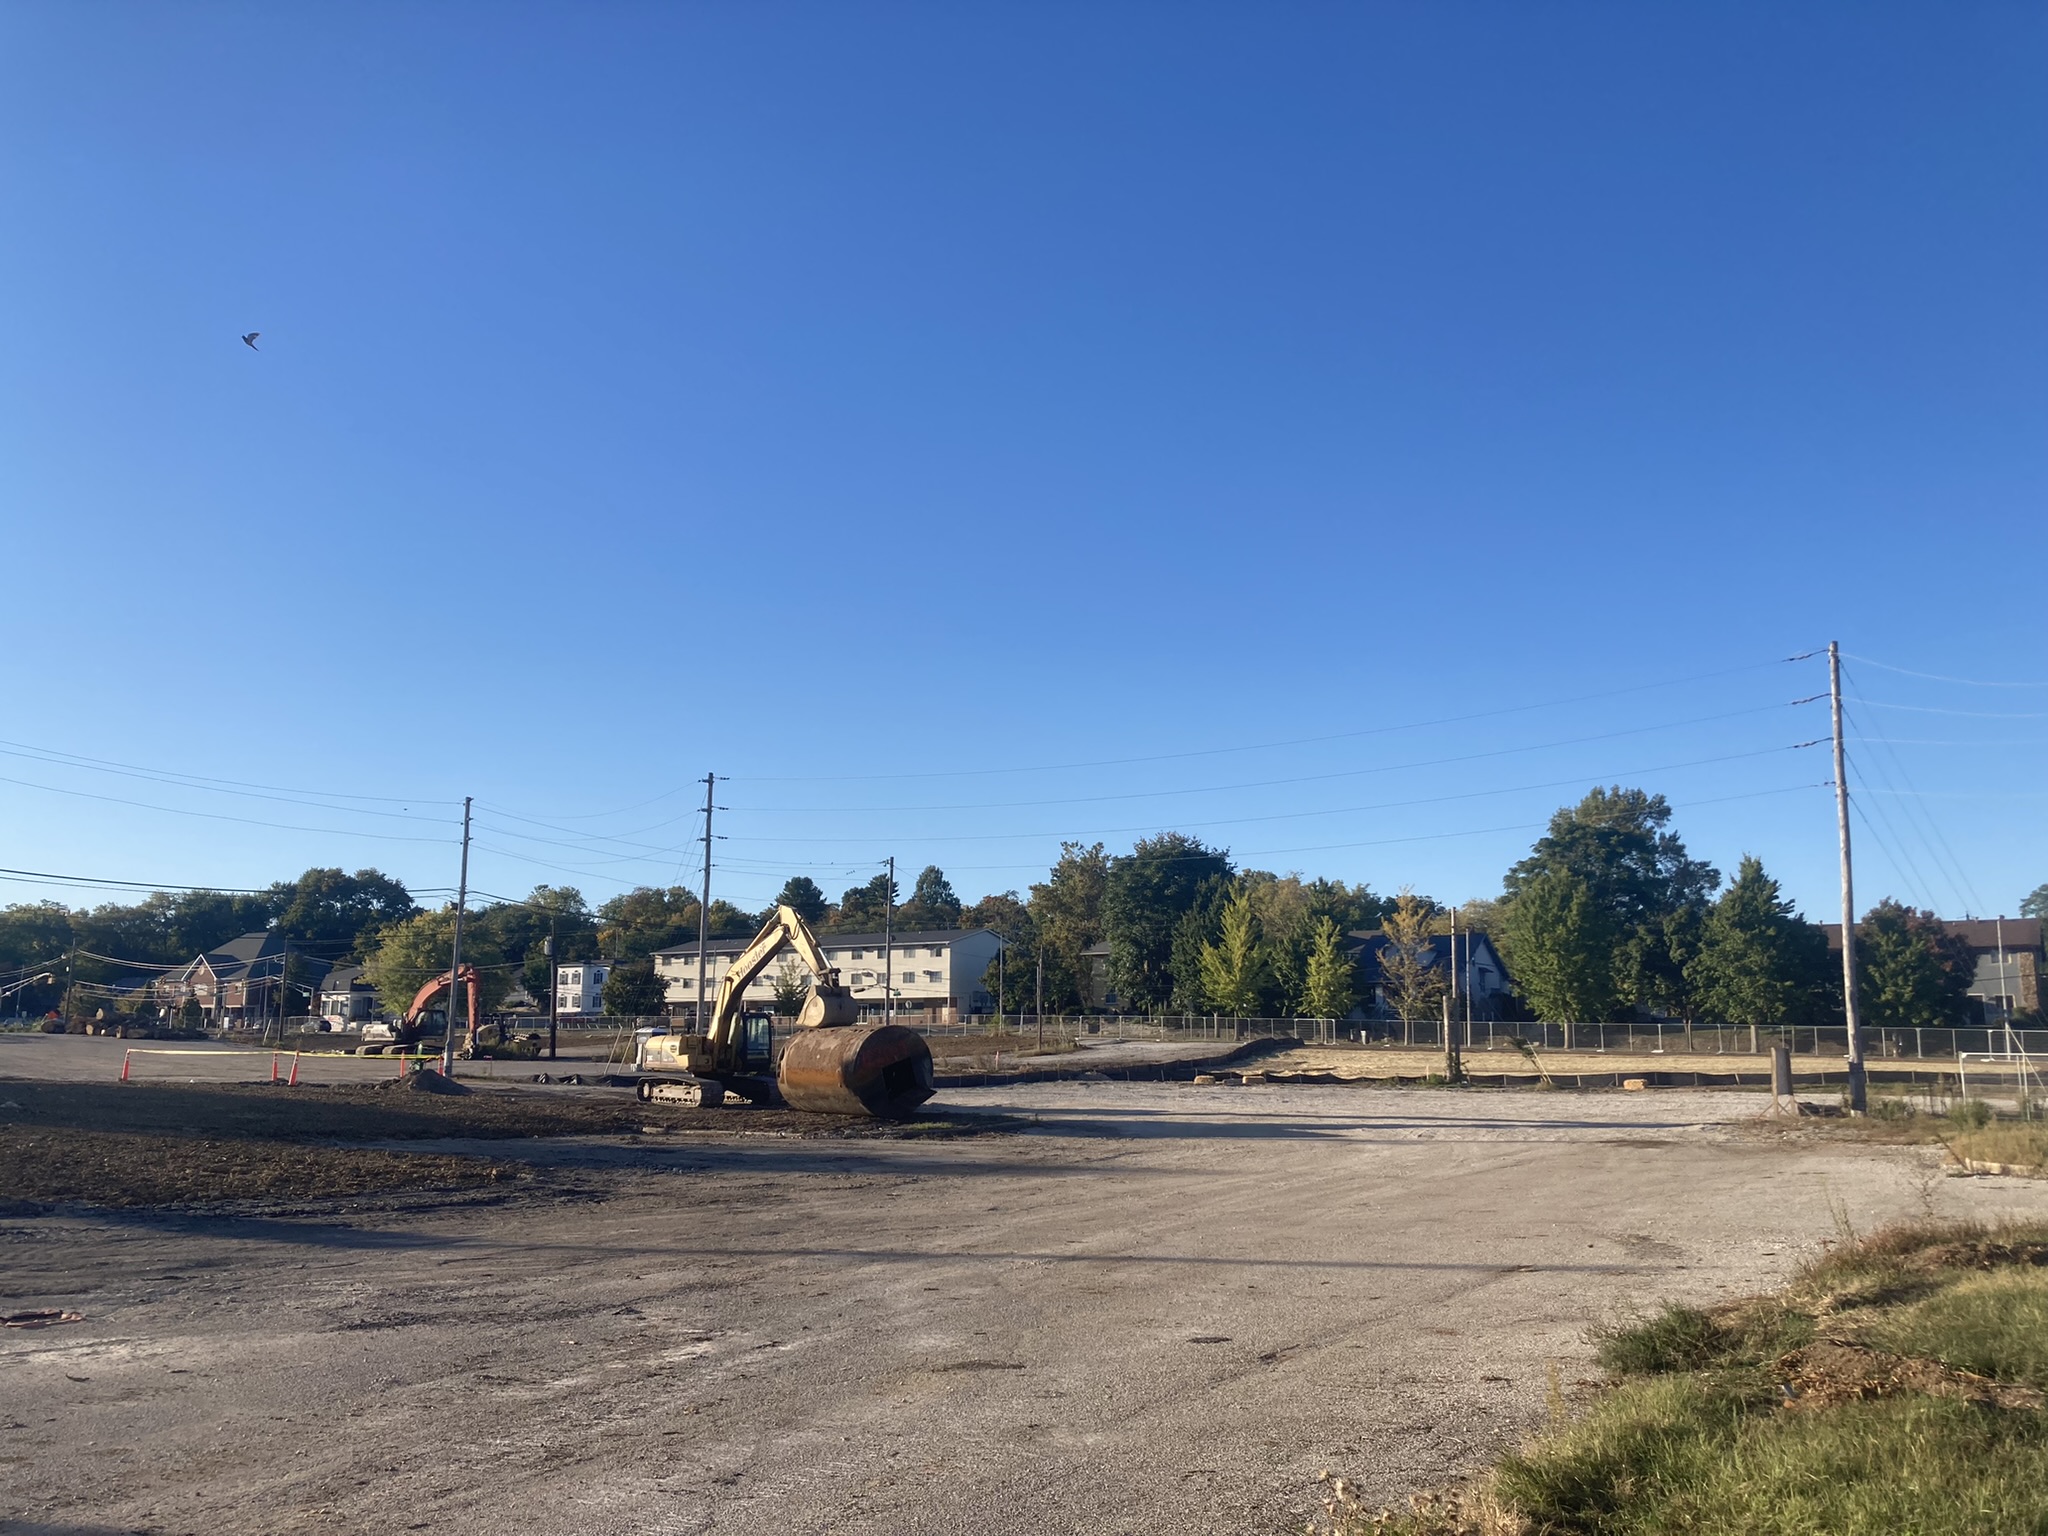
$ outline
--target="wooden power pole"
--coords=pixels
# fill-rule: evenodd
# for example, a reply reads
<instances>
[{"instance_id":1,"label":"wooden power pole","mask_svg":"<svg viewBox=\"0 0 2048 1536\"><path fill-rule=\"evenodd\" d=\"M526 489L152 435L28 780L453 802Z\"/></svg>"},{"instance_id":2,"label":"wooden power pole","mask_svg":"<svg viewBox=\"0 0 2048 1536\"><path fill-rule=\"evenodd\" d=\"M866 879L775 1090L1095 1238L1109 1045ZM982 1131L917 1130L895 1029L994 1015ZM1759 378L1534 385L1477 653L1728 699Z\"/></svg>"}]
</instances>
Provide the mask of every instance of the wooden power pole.
<instances>
[{"instance_id":1,"label":"wooden power pole","mask_svg":"<svg viewBox=\"0 0 2048 1536\"><path fill-rule=\"evenodd\" d=\"M452 1078L455 1055L455 1036L458 1014L458 997L461 986L461 949L466 901L467 869L470 845L472 797L465 797L458 893L454 917L451 964L441 1069L444 1076Z\"/></svg>"},{"instance_id":2,"label":"wooden power pole","mask_svg":"<svg viewBox=\"0 0 2048 1536\"><path fill-rule=\"evenodd\" d=\"M1849 1111L1853 1114L1863 1114L1867 1107L1867 1086L1860 1031L1856 961L1855 912L1844 740L1839 643L1831 641L1828 648L1833 746L1833 766L1839 842L1842 915L1842 947Z\"/></svg>"},{"instance_id":3,"label":"wooden power pole","mask_svg":"<svg viewBox=\"0 0 2048 1536\"><path fill-rule=\"evenodd\" d=\"M710 1028L706 1010L706 997L708 962L708 914L711 881L715 774L705 775L706 797L704 808L703 861L698 930L696 1000L694 1018L695 1033L704 1034Z\"/></svg>"}]
</instances>

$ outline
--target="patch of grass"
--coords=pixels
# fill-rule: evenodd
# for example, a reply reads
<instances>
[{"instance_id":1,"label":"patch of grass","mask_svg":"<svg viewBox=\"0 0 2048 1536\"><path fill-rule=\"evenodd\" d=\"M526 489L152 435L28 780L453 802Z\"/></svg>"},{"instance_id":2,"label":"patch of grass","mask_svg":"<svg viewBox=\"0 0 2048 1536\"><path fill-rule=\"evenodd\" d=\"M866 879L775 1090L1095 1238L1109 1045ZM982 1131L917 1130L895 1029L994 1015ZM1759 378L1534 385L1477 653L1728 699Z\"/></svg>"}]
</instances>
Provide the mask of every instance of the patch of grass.
<instances>
[{"instance_id":1,"label":"patch of grass","mask_svg":"<svg viewBox=\"0 0 2048 1536\"><path fill-rule=\"evenodd\" d=\"M2048 1125L2034 1122L1997 1125L1958 1133L1950 1138L1949 1147L1959 1157L2025 1167L2048 1168Z\"/></svg>"},{"instance_id":2,"label":"patch of grass","mask_svg":"<svg viewBox=\"0 0 2048 1536\"><path fill-rule=\"evenodd\" d=\"M1769 1300L1718 1308L1713 1314L1687 1305L1670 1305L1646 1320L1597 1332L1597 1355L1603 1367L1617 1377L1723 1370L1757 1363L1808 1342L1814 1334L1810 1317Z\"/></svg>"},{"instance_id":3,"label":"patch of grass","mask_svg":"<svg viewBox=\"0 0 2048 1536\"><path fill-rule=\"evenodd\" d=\"M1882 1320L1868 1332L1872 1342L1896 1353L1924 1357L2003 1382L2017 1382L2048 1388L2048 1270L2000 1268L1959 1281Z\"/></svg>"},{"instance_id":4,"label":"patch of grass","mask_svg":"<svg viewBox=\"0 0 2048 1536\"><path fill-rule=\"evenodd\" d=\"M1860 1536L1999 1536L2048 1529L2048 1418L2037 1412L1994 1412L1956 1399L1905 1396L1805 1412L1765 1409L1682 1376L1626 1384L1602 1401L1587 1417L1534 1451L1505 1460L1496 1474L1495 1496L1533 1531L1629 1536L1683 1532L1795 1536L1824 1532Z\"/></svg>"},{"instance_id":5,"label":"patch of grass","mask_svg":"<svg viewBox=\"0 0 2048 1536\"><path fill-rule=\"evenodd\" d=\"M1949 1223L1897 1226L1841 1245L1801 1271L1783 1293L1706 1310L1677 1305L1599 1336L1601 1362L1621 1379L1574 1422L1559 1423L1470 1489L1419 1498L1413 1513L1373 1515L1344 1493L1329 1505L1338 1531L1413 1536L1800 1536L1818 1532L1874 1536L2048 1535L2048 1225Z\"/></svg>"}]
</instances>

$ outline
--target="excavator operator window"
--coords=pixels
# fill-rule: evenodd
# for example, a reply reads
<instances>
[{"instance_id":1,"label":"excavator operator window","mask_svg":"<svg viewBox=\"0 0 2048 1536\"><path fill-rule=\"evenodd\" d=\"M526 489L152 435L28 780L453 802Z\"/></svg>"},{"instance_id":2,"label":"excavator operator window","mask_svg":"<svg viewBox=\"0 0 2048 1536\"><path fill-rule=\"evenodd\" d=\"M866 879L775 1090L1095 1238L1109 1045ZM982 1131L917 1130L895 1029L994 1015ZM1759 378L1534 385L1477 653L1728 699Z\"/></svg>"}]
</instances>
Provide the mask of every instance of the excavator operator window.
<instances>
[{"instance_id":1,"label":"excavator operator window","mask_svg":"<svg viewBox=\"0 0 2048 1536\"><path fill-rule=\"evenodd\" d=\"M749 1069L765 1069L773 1065L773 1016L763 1013L749 1013L744 1016L744 1054Z\"/></svg>"}]
</instances>

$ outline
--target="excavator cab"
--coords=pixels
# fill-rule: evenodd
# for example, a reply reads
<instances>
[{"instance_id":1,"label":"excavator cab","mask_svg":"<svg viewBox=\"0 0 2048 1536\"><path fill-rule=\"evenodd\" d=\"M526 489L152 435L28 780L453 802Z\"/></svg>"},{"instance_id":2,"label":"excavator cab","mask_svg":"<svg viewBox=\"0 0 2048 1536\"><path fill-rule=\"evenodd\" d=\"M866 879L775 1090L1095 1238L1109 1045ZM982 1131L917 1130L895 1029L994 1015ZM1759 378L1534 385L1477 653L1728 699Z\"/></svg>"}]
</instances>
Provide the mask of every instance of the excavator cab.
<instances>
[{"instance_id":1,"label":"excavator cab","mask_svg":"<svg viewBox=\"0 0 2048 1536\"><path fill-rule=\"evenodd\" d=\"M774 1017L768 1013L749 1012L743 1016L743 1053L745 1068L748 1072L770 1073L773 1069L773 1039Z\"/></svg>"}]
</instances>

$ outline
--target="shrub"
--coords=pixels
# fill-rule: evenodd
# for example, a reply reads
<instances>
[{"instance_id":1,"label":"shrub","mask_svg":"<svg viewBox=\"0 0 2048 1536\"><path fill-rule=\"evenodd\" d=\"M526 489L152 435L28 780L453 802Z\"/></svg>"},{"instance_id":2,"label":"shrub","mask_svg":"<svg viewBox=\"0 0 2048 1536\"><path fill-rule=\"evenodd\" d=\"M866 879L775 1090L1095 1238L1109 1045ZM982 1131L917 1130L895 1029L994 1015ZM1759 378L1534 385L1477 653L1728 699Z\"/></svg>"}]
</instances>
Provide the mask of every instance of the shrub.
<instances>
[{"instance_id":1,"label":"shrub","mask_svg":"<svg viewBox=\"0 0 2048 1536\"><path fill-rule=\"evenodd\" d=\"M1956 1126L1964 1130L1979 1130L1989 1125L1995 1117L1990 1105L1981 1099L1964 1099L1953 1104L1949 1111L1949 1117Z\"/></svg>"}]
</instances>

